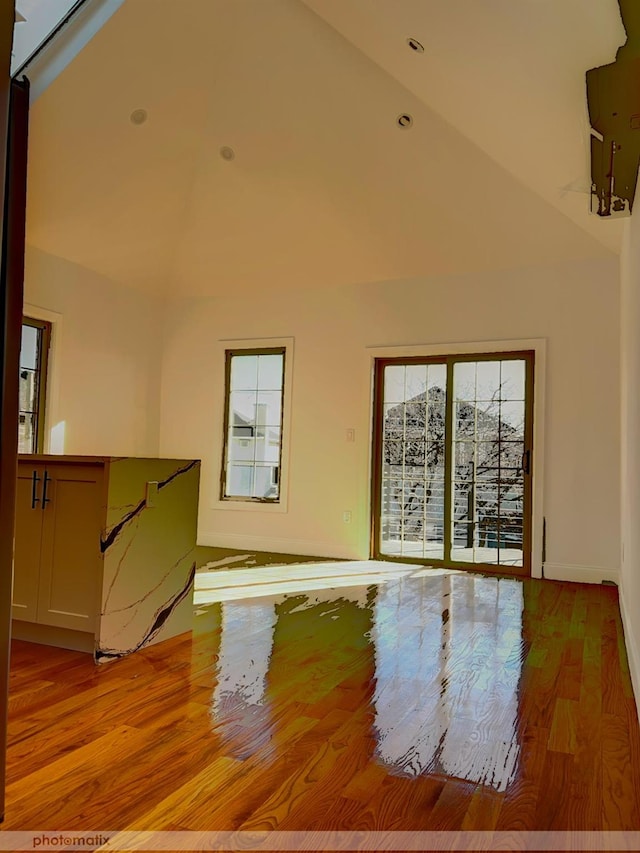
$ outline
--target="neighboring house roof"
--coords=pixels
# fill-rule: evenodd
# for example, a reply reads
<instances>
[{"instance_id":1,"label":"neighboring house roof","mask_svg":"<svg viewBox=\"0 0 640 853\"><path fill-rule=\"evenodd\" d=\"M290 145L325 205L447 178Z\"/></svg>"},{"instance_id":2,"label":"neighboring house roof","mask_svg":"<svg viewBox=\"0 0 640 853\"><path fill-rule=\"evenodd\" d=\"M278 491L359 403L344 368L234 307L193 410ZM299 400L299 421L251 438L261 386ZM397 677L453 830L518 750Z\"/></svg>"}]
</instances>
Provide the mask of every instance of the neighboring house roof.
<instances>
[{"instance_id":1,"label":"neighboring house roof","mask_svg":"<svg viewBox=\"0 0 640 853\"><path fill-rule=\"evenodd\" d=\"M516 428L471 402L456 403L457 437L470 439L466 445L458 444L455 477L456 484L470 486L475 481L486 487L481 494L476 495L476 508L488 514L501 502L501 517L511 513L519 515L518 496L513 487L521 484L521 461L522 447ZM403 466L405 478L399 490L406 499L413 491L413 486L406 481L414 476L417 480L444 468L445 448L445 393L443 389L435 387L389 409L385 417L384 462L389 465ZM394 439L394 426L398 431L398 438ZM516 496L510 499L512 491Z\"/></svg>"},{"instance_id":2,"label":"neighboring house roof","mask_svg":"<svg viewBox=\"0 0 640 853\"><path fill-rule=\"evenodd\" d=\"M234 429L237 428L251 430L250 435L238 437L251 437L254 435L257 426L254 420L247 418L234 410L232 413L232 422ZM278 435L274 432L272 428L267 428L267 436L268 440L276 442L279 440Z\"/></svg>"},{"instance_id":3,"label":"neighboring house roof","mask_svg":"<svg viewBox=\"0 0 640 853\"><path fill-rule=\"evenodd\" d=\"M254 427L255 425L251 420L246 418L234 410L232 413L233 426L241 426Z\"/></svg>"}]
</instances>

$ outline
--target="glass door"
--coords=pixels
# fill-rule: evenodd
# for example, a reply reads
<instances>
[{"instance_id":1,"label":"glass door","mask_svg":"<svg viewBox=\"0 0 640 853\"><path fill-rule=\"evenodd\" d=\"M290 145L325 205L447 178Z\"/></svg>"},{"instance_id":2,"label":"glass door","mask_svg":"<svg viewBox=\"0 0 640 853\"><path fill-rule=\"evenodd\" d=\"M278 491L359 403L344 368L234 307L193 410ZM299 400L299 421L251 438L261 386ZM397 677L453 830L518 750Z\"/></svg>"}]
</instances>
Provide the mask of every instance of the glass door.
<instances>
[{"instance_id":1,"label":"glass door","mask_svg":"<svg viewBox=\"0 0 640 853\"><path fill-rule=\"evenodd\" d=\"M525 352L424 359L377 360L375 382L373 556L432 564L529 574L531 546L531 466L533 353Z\"/></svg>"}]
</instances>

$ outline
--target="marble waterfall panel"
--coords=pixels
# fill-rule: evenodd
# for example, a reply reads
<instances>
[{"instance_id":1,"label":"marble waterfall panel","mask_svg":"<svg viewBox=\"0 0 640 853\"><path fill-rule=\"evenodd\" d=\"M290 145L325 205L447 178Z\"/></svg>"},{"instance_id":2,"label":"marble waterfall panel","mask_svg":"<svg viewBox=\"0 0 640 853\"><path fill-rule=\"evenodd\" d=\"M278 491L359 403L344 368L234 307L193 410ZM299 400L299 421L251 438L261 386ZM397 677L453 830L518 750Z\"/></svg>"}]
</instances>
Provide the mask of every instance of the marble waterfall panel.
<instances>
[{"instance_id":1,"label":"marble waterfall panel","mask_svg":"<svg viewBox=\"0 0 640 853\"><path fill-rule=\"evenodd\" d=\"M119 458L110 460L106 523L101 542L104 563L100 628L96 641L96 661L105 662L127 655L145 646L190 630L193 616L193 591L200 468L200 461Z\"/></svg>"}]
</instances>

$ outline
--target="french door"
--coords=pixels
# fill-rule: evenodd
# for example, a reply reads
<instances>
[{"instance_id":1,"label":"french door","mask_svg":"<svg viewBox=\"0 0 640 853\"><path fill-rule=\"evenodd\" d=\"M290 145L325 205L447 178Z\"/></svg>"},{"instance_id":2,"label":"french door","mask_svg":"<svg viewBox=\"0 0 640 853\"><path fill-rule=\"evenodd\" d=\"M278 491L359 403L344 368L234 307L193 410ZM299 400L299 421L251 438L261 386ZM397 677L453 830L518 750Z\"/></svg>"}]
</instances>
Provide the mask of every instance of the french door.
<instances>
[{"instance_id":1,"label":"french door","mask_svg":"<svg viewBox=\"0 0 640 853\"><path fill-rule=\"evenodd\" d=\"M526 352L462 355L432 358L377 359L375 364L372 547L373 557L528 576L531 566L531 498L533 383L534 353Z\"/></svg>"}]
</instances>

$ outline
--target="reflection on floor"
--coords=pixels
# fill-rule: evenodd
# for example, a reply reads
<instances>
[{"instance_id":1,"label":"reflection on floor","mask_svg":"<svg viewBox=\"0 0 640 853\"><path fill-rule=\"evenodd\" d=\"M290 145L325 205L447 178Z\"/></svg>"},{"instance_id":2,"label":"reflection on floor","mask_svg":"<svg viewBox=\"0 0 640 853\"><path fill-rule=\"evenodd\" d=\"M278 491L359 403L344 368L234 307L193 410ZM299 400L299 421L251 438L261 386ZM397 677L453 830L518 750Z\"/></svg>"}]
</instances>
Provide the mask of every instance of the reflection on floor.
<instances>
[{"instance_id":1,"label":"reflection on floor","mask_svg":"<svg viewBox=\"0 0 640 853\"><path fill-rule=\"evenodd\" d=\"M202 572L194 633L148 649L108 667L96 668L81 654L14 643L6 829L228 829L634 829L640 826L640 740L614 588L474 575L368 562L287 566L289 576L310 586L285 590L281 570Z\"/></svg>"},{"instance_id":2,"label":"reflection on floor","mask_svg":"<svg viewBox=\"0 0 640 853\"><path fill-rule=\"evenodd\" d=\"M197 546L196 551L196 569L209 571L254 568L265 566L322 562L322 558L278 553L274 552L250 552L233 549L203 546Z\"/></svg>"},{"instance_id":3,"label":"reflection on floor","mask_svg":"<svg viewBox=\"0 0 640 853\"><path fill-rule=\"evenodd\" d=\"M407 576L436 576L459 573L441 569L426 569L421 566L368 560L364 561L352 561L297 564L241 569L209 571L205 568L197 572L195 582L194 601L196 605L247 598L320 589L337 589L356 586L361 587L372 584L382 584ZM196 616L202 611L196 609Z\"/></svg>"},{"instance_id":4,"label":"reflection on floor","mask_svg":"<svg viewBox=\"0 0 640 853\"><path fill-rule=\"evenodd\" d=\"M375 707L376 753L391 770L412 776L433 772L502 790L516 777L520 744L517 729L518 688L527 649L522 635L523 585L515 580L444 574L438 577L423 576L417 582L410 578L381 588L373 603L371 641L374 647L376 686L373 701Z\"/></svg>"},{"instance_id":5,"label":"reflection on floor","mask_svg":"<svg viewBox=\"0 0 640 853\"><path fill-rule=\"evenodd\" d=\"M481 547L483 546L465 547L453 544L451 555L452 561L508 567L523 567L523 554L522 549L513 548ZM387 555L391 558L401 556L409 559L432 560L444 560L444 544L426 541L385 540L381 545L383 555Z\"/></svg>"}]
</instances>

